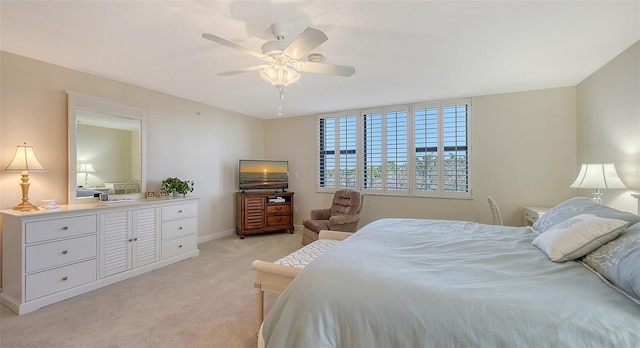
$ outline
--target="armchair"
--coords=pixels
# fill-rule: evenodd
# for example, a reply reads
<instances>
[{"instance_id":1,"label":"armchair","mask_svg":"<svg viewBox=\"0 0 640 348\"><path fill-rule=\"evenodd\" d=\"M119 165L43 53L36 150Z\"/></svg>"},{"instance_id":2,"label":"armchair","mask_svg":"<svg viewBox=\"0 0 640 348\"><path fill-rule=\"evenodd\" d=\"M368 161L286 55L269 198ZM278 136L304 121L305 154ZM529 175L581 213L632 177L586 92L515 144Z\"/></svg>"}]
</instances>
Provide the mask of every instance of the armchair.
<instances>
[{"instance_id":1,"label":"armchair","mask_svg":"<svg viewBox=\"0 0 640 348\"><path fill-rule=\"evenodd\" d=\"M343 189L335 192L331 208L312 210L310 214L310 218L303 221L304 228L303 235L302 244L306 245L318 239L318 235L321 230L330 230L348 232L356 232L359 220L364 198L359 191L348 189Z\"/></svg>"}]
</instances>

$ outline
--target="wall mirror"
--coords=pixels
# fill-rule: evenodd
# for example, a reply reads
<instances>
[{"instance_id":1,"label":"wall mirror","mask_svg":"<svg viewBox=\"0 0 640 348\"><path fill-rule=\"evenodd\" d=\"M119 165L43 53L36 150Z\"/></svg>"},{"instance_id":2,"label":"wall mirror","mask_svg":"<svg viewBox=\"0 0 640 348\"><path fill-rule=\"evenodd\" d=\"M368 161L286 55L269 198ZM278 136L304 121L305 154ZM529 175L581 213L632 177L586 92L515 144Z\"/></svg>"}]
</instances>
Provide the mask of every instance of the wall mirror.
<instances>
[{"instance_id":1,"label":"wall mirror","mask_svg":"<svg viewBox=\"0 0 640 348\"><path fill-rule=\"evenodd\" d=\"M69 204L96 201L101 193L109 193L109 199L140 198L146 190L146 109L94 96L68 91L68 144L69 176L68 180L69 194Z\"/></svg>"}]
</instances>

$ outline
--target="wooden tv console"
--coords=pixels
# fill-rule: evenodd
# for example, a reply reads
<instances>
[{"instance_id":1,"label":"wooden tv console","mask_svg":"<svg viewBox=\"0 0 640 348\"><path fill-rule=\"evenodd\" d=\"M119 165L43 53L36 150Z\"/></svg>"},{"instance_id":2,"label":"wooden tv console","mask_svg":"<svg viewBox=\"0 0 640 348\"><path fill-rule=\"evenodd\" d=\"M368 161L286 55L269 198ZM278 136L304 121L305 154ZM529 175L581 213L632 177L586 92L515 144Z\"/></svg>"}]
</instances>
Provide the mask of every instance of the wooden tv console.
<instances>
[{"instance_id":1,"label":"wooden tv console","mask_svg":"<svg viewBox=\"0 0 640 348\"><path fill-rule=\"evenodd\" d=\"M292 234L294 230L293 220L294 206L294 192L254 191L236 193L236 232L242 240L247 235L271 232L283 230L287 230Z\"/></svg>"}]
</instances>

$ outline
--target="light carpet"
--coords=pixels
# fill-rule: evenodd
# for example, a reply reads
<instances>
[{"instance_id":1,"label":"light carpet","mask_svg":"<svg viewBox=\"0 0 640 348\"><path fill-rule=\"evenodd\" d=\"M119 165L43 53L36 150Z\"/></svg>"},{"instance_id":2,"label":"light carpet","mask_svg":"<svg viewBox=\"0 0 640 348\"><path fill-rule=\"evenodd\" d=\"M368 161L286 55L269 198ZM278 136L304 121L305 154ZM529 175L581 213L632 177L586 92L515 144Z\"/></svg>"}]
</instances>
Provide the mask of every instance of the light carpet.
<instances>
[{"instance_id":1,"label":"light carpet","mask_svg":"<svg viewBox=\"0 0 640 348\"><path fill-rule=\"evenodd\" d=\"M257 337L254 282L255 273L251 267L252 260L274 261L301 247L302 232L292 234L280 233L247 236L243 241L235 235L200 244L200 255L196 257L42 308L34 312L18 316L5 307L0 305L0 346L5 348L24 347L257 347ZM265 293L265 313L275 302L277 295Z\"/></svg>"}]
</instances>

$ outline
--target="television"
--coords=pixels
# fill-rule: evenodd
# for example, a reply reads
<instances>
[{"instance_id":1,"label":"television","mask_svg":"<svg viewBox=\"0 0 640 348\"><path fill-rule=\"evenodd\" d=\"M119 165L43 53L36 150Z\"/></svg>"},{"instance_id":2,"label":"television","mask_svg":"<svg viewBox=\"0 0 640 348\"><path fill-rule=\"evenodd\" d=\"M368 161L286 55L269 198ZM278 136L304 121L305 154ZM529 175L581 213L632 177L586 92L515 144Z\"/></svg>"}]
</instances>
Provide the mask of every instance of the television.
<instances>
[{"instance_id":1,"label":"television","mask_svg":"<svg viewBox=\"0 0 640 348\"><path fill-rule=\"evenodd\" d=\"M288 187L288 161L264 160L239 160L239 188L241 191L250 190L268 190L272 189L285 191Z\"/></svg>"}]
</instances>

